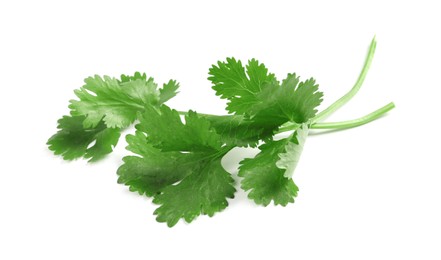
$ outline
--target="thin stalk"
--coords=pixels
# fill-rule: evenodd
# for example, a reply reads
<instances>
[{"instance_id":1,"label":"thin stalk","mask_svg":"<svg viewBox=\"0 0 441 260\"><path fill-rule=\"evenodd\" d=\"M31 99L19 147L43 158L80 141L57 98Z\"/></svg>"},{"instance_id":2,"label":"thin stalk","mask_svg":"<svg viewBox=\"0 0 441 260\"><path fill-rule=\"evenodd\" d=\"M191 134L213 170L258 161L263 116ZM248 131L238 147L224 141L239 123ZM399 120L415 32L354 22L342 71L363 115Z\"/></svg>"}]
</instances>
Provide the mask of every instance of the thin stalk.
<instances>
[{"instance_id":1,"label":"thin stalk","mask_svg":"<svg viewBox=\"0 0 441 260\"><path fill-rule=\"evenodd\" d=\"M311 126L311 128L316 129L344 129L351 128L366 124L372 121L377 119L395 107L394 103L392 102L385 106L367 115L357 119L345 121L338 122L318 123L315 124Z\"/></svg>"},{"instance_id":2,"label":"thin stalk","mask_svg":"<svg viewBox=\"0 0 441 260\"><path fill-rule=\"evenodd\" d=\"M392 102L362 117L356 119L345 121L338 122L320 123L314 123L310 125L310 129L337 129L339 130L351 128L363 125L368 123L379 118L386 113L395 107L394 103ZM290 124L280 128L278 133L280 133L297 129L300 126L297 124Z\"/></svg>"},{"instance_id":3,"label":"thin stalk","mask_svg":"<svg viewBox=\"0 0 441 260\"><path fill-rule=\"evenodd\" d=\"M325 119L345 104L358 92L364 81L373 59L376 47L376 42L375 35L371 42L367 56L362 70L355 84L350 91L327 108L315 116L312 120L313 123L322 121Z\"/></svg>"}]
</instances>

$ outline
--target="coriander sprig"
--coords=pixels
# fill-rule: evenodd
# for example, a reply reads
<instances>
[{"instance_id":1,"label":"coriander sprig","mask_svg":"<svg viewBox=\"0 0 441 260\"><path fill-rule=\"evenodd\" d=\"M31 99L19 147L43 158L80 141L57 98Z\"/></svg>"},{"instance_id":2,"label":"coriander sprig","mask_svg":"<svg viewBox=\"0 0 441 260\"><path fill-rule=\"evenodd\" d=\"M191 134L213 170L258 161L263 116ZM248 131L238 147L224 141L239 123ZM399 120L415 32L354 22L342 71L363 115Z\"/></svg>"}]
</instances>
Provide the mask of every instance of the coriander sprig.
<instances>
[{"instance_id":1,"label":"coriander sprig","mask_svg":"<svg viewBox=\"0 0 441 260\"><path fill-rule=\"evenodd\" d=\"M360 118L341 122L321 122L347 103L359 90L371 65L377 43L374 37L361 73L352 89L327 108L318 113L317 109L322 101L323 93L319 91L319 86L313 78L302 81L294 72L280 82L263 64L252 58L245 67L240 61L230 57L210 67L209 77L217 96L228 100L227 107L228 115L213 115L198 113L194 111L177 111L164 104L176 95L179 84L172 79L159 89L154 80L138 72L132 76L122 75L120 79L97 76L86 78L84 86L74 92L79 99L70 101L71 114L58 120L59 131L48 140L49 149L66 160L85 158L91 162L98 161L110 153L116 145L123 129L136 122L135 133L126 135L127 149L131 154L123 158L123 163L118 170L118 182L128 186L131 191L153 198L158 207L155 211L157 221L173 226L181 219L191 223L200 214L212 216L227 207L236 190L233 177L222 166L222 158L234 147L258 147L260 151L254 158L245 158L240 163L238 174L241 180L241 188L248 192L248 197L258 204L266 206L271 203L284 206L293 202L299 190L292 178L307 139L310 129L344 129L359 126L375 120L395 107L390 103ZM272 137L283 132L292 132L289 136L276 140Z\"/></svg>"}]
</instances>

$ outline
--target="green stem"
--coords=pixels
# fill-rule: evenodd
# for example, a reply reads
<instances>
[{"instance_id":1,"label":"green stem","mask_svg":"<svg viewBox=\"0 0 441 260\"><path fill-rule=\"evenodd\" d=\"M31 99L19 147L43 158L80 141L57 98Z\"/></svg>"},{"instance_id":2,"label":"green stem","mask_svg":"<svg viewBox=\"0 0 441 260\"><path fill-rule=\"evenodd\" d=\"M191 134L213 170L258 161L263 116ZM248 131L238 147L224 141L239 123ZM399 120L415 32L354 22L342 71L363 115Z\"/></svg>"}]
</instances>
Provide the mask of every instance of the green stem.
<instances>
[{"instance_id":1,"label":"green stem","mask_svg":"<svg viewBox=\"0 0 441 260\"><path fill-rule=\"evenodd\" d=\"M277 132L275 133L277 134L289 131L295 130L300 127L300 124L293 123L289 122L290 123L287 123L281 126ZM312 128L311 125L310 128Z\"/></svg>"},{"instance_id":2,"label":"green stem","mask_svg":"<svg viewBox=\"0 0 441 260\"><path fill-rule=\"evenodd\" d=\"M357 119L339 122L318 123L312 126L311 128L318 129L344 129L356 127L370 122L377 119L395 107L394 103L392 102L385 106L367 115Z\"/></svg>"},{"instance_id":3,"label":"green stem","mask_svg":"<svg viewBox=\"0 0 441 260\"><path fill-rule=\"evenodd\" d=\"M351 90L327 108L315 116L312 120L313 123L322 121L341 107L345 104L358 92L364 81L373 59L376 47L376 41L375 37L372 39L368 53L362 70L355 84Z\"/></svg>"},{"instance_id":4,"label":"green stem","mask_svg":"<svg viewBox=\"0 0 441 260\"><path fill-rule=\"evenodd\" d=\"M395 107L394 103L392 102L362 117L352 120L338 122L320 123L314 123L309 127L312 129L337 129L339 130L351 128L366 124L372 121L377 119ZM284 126L279 129L278 133L280 133L297 129L299 125L297 124L290 124Z\"/></svg>"}]
</instances>

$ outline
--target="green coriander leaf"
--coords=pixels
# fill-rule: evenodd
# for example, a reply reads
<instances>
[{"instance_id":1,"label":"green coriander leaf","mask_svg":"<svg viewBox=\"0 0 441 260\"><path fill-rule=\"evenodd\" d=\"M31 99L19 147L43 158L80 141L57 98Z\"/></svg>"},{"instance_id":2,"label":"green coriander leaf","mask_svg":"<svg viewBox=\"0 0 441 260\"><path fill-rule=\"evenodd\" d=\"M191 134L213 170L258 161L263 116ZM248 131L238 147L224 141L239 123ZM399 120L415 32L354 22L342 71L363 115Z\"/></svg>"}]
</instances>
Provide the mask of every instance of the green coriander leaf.
<instances>
[{"instance_id":1,"label":"green coriander leaf","mask_svg":"<svg viewBox=\"0 0 441 260\"><path fill-rule=\"evenodd\" d=\"M306 139L308 136L309 130L307 125L304 124L296 130L293 135L292 141L288 141L285 147L285 152L280 154L279 155L280 159L276 162L276 166L280 169L285 169L284 177L288 178L292 178L294 172L300 159Z\"/></svg>"},{"instance_id":2,"label":"green coriander leaf","mask_svg":"<svg viewBox=\"0 0 441 260\"><path fill-rule=\"evenodd\" d=\"M58 122L58 127L59 131L48 140L49 149L57 155L61 155L66 160L71 160L83 157L89 159L89 162L93 162L102 158L113 150L117 143L120 136L120 129L116 128L106 128L105 124L101 121L98 125L93 128L85 129L83 126L84 116L63 116Z\"/></svg>"},{"instance_id":3,"label":"green coriander leaf","mask_svg":"<svg viewBox=\"0 0 441 260\"><path fill-rule=\"evenodd\" d=\"M159 89L160 94L159 97L159 103L164 103L172 98L177 95L178 91L177 91L179 87L179 83L178 83L174 80L170 80L166 85L165 83L161 89Z\"/></svg>"},{"instance_id":4,"label":"green coriander leaf","mask_svg":"<svg viewBox=\"0 0 441 260\"><path fill-rule=\"evenodd\" d=\"M157 222L166 222L171 227L175 225L181 217L188 223L194 220L198 215L202 214L212 216L217 212L221 211L228 206L227 198L234 198L235 189L233 185L234 181L228 172L223 169L220 158L210 162L211 163L204 164L197 168L197 171L185 178L176 185L171 185L167 187L159 194L154 198L153 202L162 206L155 210L154 214L157 214Z\"/></svg>"},{"instance_id":5,"label":"green coriander leaf","mask_svg":"<svg viewBox=\"0 0 441 260\"><path fill-rule=\"evenodd\" d=\"M245 69L242 65L241 61L237 61L233 58L227 58L227 62L220 62L220 61L209 70L210 77L208 79L214 84L213 88L216 92L217 95L224 99L228 99L229 101L226 109L231 113L242 114L246 114L251 107L261 102L260 98L258 96L263 90L278 84L274 74L268 73L267 69L264 65L253 59L249 61Z\"/></svg>"},{"instance_id":6,"label":"green coriander leaf","mask_svg":"<svg viewBox=\"0 0 441 260\"><path fill-rule=\"evenodd\" d=\"M159 90L159 102L160 104L164 103L172 98L177 95L177 91L179 87L179 82L178 84L176 80L171 80L167 83L164 83L162 88L160 89ZM135 72L133 76L127 75L121 75L121 78L119 82L125 82L134 81L138 80L147 81L147 78L146 73Z\"/></svg>"},{"instance_id":7,"label":"green coriander leaf","mask_svg":"<svg viewBox=\"0 0 441 260\"><path fill-rule=\"evenodd\" d=\"M116 144L120 135L120 127L126 126L134 121L138 112L144 110L144 106L157 106L176 95L176 91L179 85L176 81L170 80L163 88L158 91L152 78L147 78L145 73L136 72L133 76L129 75L122 75L120 80L107 77L102 78L98 76L90 77L85 80L86 85L75 92L80 99L71 101L72 117L63 117L59 122L60 131L48 140L49 149L53 150L55 154L62 154L64 159L69 160L81 157L90 158L90 162L99 160L111 151ZM93 146L90 145L95 142Z\"/></svg>"},{"instance_id":8,"label":"green coriander leaf","mask_svg":"<svg viewBox=\"0 0 441 260\"><path fill-rule=\"evenodd\" d=\"M133 76L129 75L122 74L119 82L124 82L135 81L139 79L139 80L146 81L147 79L146 73L135 72Z\"/></svg>"},{"instance_id":9,"label":"green coriander leaf","mask_svg":"<svg viewBox=\"0 0 441 260\"><path fill-rule=\"evenodd\" d=\"M300 83L299 77L294 74L288 74L287 78L284 80L280 86L276 84L271 85L267 84L262 87L260 92L256 92L254 96L256 102L252 101L253 105L249 107L245 115L213 116L205 116L220 135L225 143L238 146L248 146L255 147L260 140L270 140L279 127L287 122L293 122L299 124L307 122L317 113L316 107L320 105L323 94L318 91L318 86L313 78ZM225 85L218 85L219 89ZM233 64L238 66L239 62Z\"/></svg>"},{"instance_id":10,"label":"green coriander leaf","mask_svg":"<svg viewBox=\"0 0 441 260\"><path fill-rule=\"evenodd\" d=\"M123 81L120 82L114 78L97 76L85 78L85 85L80 89L74 92L80 100L71 100L70 106L72 115L84 115L86 118L83 123L85 128L95 127L102 119L109 128L123 128L128 126L136 120L137 111L142 111L147 104L152 105L158 104L159 100L159 92L156 84L151 77L147 80L137 78L133 80L122 77Z\"/></svg>"},{"instance_id":11,"label":"green coriander leaf","mask_svg":"<svg viewBox=\"0 0 441 260\"><path fill-rule=\"evenodd\" d=\"M180 181L185 177L192 173L192 172L199 162L199 154L189 153L185 154L180 152L163 152L149 144L145 134L137 130L135 135L126 135L128 145L126 149L141 156L127 156L123 158L124 164L120 166L117 172L119 177L118 182L128 185L131 191L150 196L157 194L166 187Z\"/></svg>"},{"instance_id":12,"label":"green coriander leaf","mask_svg":"<svg viewBox=\"0 0 441 260\"><path fill-rule=\"evenodd\" d=\"M210 79L214 84L213 88L220 97L229 99L227 110L230 112L236 112L236 115L243 114L245 120L238 125L236 120L231 120L230 127L225 127L221 130L230 137L229 132L236 136L241 127L231 127L234 125L241 126L245 123L247 129L260 127L266 129L264 132L269 133L275 131L278 127L287 122L294 122L299 124L309 121L317 112L317 108L321 103L323 94L318 91L318 86L313 78L301 83L299 79L295 74L288 74L287 78L279 85L273 74L270 74L263 64L259 64L255 59L250 60L245 70L240 61L231 58L224 62L218 62L218 66L213 66L210 70ZM250 141L244 140L236 143L253 143L254 140Z\"/></svg>"},{"instance_id":13,"label":"green coriander leaf","mask_svg":"<svg viewBox=\"0 0 441 260\"><path fill-rule=\"evenodd\" d=\"M298 188L294 183L291 177L300 157L308 130L307 126L304 124L291 135L290 137L276 141L269 141L259 147L260 151L254 158L247 158L240 162L239 176L243 178L241 182L242 188L246 191L250 191L248 197L253 200L258 204L266 206L272 201L277 205L285 206L289 203L294 202L294 198L297 194Z\"/></svg>"},{"instance_id":14,"label":"green coriander leaf","mask_svg":"<svg viewBox=\"0 0 441 260\"><path fill-rule=\"evenodd\" d=\"M283 80L282 84L271 89L267 89L260 94L260 98L261 102L250 109L250 114L252 114L252 119L257 122L265 122L272 125L280 125L289 121L301 124L306 122L310 119L314 117L317 112L317 108L322 101L323 93L318 91L318 86L312 78L301 83L296 74L288 74L287 78Z\"/></svg>"},{"instance_id":15,"label":"green coriander leaf","mask_svg":"<svg viewBox=\"0 0 441 260\"><path fill-rule=\"evenodd\" d=\"M146 107L145 112L139 116L140 123L136 125L137 131L135 135L129 135L126 142L130 145L126 148L137 155L123 158L124 163L118 170L119 182L130 186L130 190L149 196L154 196L154 203L161 205L155 212L158 222L165 222L172 227L181 217L189 222L199 215L204 214L211 216L216 212L220 211L228 205L227 199L234 196L235 189L230 174L223 169L220 163L221 158L232 148L224 147L220 137L211 126L209 121L190 111L185 118L185 125L181 120L178 112L163 105L158 108Z\"/></svg>"},{"instance_id":16,"label":"green coriander leaf","mask_svg":"<svg viewBox=\"0 0 441 260\"><path fill-rule=\"evenodd\" d=\"M219 149L222 144L220 137L211 126L209 121L199 116L194 111L189 111L185 118L186 124L182 123L181 119L178 112L163 105L158 109L151 107L146 107L145 112L139 115L140 123L136 125L137 129L148 134L147 138L152 145L159 148L163 151L211 151Z\"/></svg>"},{"instance_id":17,"label":"green coriander leaf","mask_svg":"<svg viewBox=\"0 0 441 260\"><path fill-rule=\"evenodd\" d=\"M243 147L256 147L260 140L271 140L274 134L278 127L274 125L264 124L266 123L255 122L241 115L215 116L207 115L203 117L210 121L212 126L221 137L222 141L228 145Z\"/></svg>"}]
</instances>

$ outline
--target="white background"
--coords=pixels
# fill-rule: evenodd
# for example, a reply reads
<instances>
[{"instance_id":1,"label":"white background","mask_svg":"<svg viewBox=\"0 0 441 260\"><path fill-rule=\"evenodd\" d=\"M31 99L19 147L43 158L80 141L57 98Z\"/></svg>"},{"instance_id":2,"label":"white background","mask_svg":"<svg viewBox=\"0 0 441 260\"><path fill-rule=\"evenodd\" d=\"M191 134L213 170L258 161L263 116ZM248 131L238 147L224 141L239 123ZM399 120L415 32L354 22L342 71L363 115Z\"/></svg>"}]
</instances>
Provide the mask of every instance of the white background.
<instances>
[{"instance_id":1,"label":"white background","mask_svg":"<svg viewBox=\"0 0 441 260\"><path fill-rule=\"evenodd\" d=\"M0 74L1 78L0 127L1 174L0 187L0 259L277 259L441 259L441 185L439 112L441 59L440 10L435 1L301 1L223 1L1 1L0 6ZM225 102L216 98L207 79L208 66L229 56L245 60L256 57L281 79L289 72L297 72L302 78L315 77L325 94L324 107L345 93L355 81L361 68L370 41L375 33L378 40L376 56L364 85L356 97L329 120L335 121L357 118L393 100L397 107L386 116L368 125L345 131L323 134L316 132L309 138L294 178L300 189L296 202L285 207L256 207L241 190L227 209L211 218L204 216L189 224L181 222L171 229L155 220L151 200L129 192L127 187L117 184L115 172L125 154L125 140L121 140L115 152L100 163L89 165L84 161L65 162L48 151L44 142L56 131L56 120L67 112L68 100L74 98L73 90L80 87L84 78L94 74L115 76L140 70L148 73L161 83L173 78L181 82L181 94L168 104L180 110L195 109L201 112L222 114ZM225 167L236 176L238 163L244 156L253 156L255 150L232 150L224 161Z\"/></svg>"}]
</instances>

